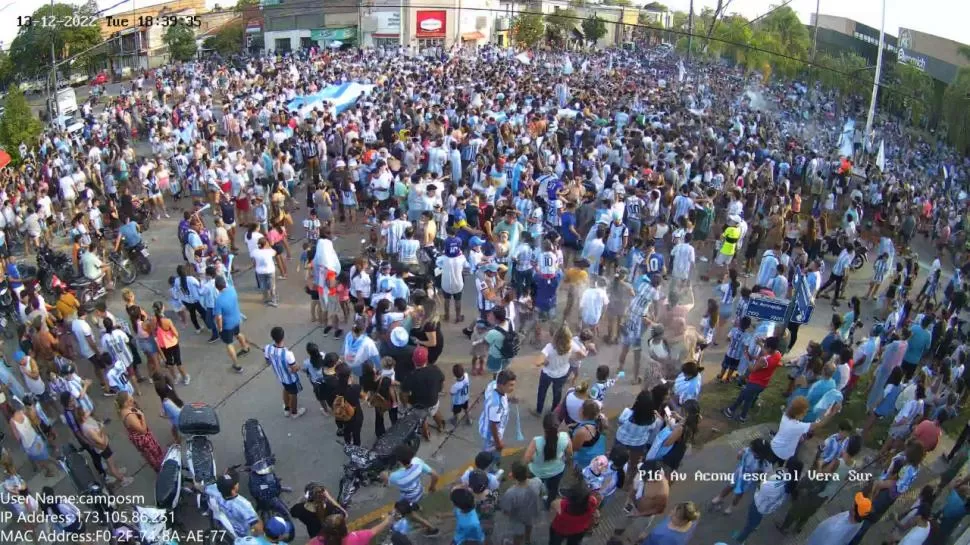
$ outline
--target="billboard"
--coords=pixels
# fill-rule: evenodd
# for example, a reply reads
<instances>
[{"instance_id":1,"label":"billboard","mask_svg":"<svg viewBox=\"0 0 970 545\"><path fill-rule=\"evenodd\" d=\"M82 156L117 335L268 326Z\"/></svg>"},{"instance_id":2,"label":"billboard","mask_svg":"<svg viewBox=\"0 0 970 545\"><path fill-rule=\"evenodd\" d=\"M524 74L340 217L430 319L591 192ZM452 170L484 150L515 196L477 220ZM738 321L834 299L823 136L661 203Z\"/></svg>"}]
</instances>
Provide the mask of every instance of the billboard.
<instances>
[{"instance_id":1,"label":"billboard","mask_svg":"<svg viewBox=\"0 0 970 545\"><path fill-rule=\"evenodd\" d=\"M416 16L417 23L415 35L419 38L442 38L446 36L446 32L447 10L418 10Z\"/></svg>"}]
</instances>

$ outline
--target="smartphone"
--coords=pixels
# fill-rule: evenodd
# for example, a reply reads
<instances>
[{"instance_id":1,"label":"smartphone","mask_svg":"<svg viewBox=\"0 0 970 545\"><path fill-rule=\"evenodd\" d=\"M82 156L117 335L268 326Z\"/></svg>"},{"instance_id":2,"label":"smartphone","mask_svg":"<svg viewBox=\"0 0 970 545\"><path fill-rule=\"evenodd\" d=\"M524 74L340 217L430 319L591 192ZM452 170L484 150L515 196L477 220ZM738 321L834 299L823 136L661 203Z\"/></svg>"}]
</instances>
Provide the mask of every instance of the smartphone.
<instances>
[{"instance_id":1,"label":"smartphone","mask_svg":"<svg viewBox=\"0 0 970 545\"><path fill-rule=\"evenodd\" d=\"M671 418L672 413L669 407L664 407L664 411L667 418Z\"/></svg>"}]
</instances>

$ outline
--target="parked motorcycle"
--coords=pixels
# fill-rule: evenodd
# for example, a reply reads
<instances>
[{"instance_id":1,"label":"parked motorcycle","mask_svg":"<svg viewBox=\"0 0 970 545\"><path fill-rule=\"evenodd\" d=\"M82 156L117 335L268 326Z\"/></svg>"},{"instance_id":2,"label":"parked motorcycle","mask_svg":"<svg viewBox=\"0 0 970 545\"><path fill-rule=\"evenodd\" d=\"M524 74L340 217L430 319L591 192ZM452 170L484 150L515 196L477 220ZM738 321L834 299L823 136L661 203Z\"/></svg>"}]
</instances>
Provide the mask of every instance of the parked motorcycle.
<instances>
[{"instance_id":1,"label":"parked motorcycle","mask_svg":"<svg viewBox=\"0 0 970 545\"><path fill-rule=\"evenodd\" d=\"M242 432L244 443L245 466L234 466L229 469L233 471L239 470L249 472L248 486L250 495L256 502L256 509L263 519L277 515L291 521L288 507L280 498L281 494L293 490L284 486L281 481L275 473L275 459L269 442L262 428L257 419L249 419L242 425ZM284 543L292 540L293 535L283 538Z\"/></svg>"},{"instance_id":2,"label":"parked motorcycle","mask_svg":"<svg viewBox=\"0 0 970 545\"><path fill-rule=\"evenodd\" d=\"M8 339L13 338L16 332L17 316L17 310L14 301L14 295L9 286L8 280L3 279L0 283L0 329L2 329L4 337Z\"/></svg>"},{"instance_id":3,"label":"parked motorcycle","mask_svg":"<svg viewBox=\"0 0 970 545\"><path fill-rule=\"evenodd\" d=\"M144 242L140 242L132 247L124 249L129 259L134 263L138 274L144 276L150 275L152 270L152 264L149 258L150 254L148 249Z\"/></svg>"},{"instance_id":4,"label":"parked motorcycle","mask_svg":"<svg viewBox=\"0 0 970 545\"><path fill-rule=\"evenodd\" d=\"M420 444L420 432L427 414L426 410L412 408L400 416L397 422L382 436L377 440L371 449L353 445L345 445L344 451L349 461L343 465L344 476L340 479L338 501L345 509L350 506L353 495L362 487L379 482L381 473L390 469L397 463L393 451L398 445L406 444L416 451Z\"/></svg>"},{"instance_id":5,"label":"parked motorcycle","mask_svg":"<svg viewBox=\"0 0 970 545\"><path fill-rule=\"evenodd\" d=\"M188 473L191 479L196 497L196 505L205 516L209 514L209 502L207 496L206 488L210 485L215 483L218 477L213 446L208 436L219 434L220 428L218 417L213 408L205 403L192 403L183 407L179 417L178 427L181 434L187 437L186 446L186 462Z\"/></svg>"},{"instance_id":6,"label":"parked motorcycle","mask_svg":"<svg viewBox=\"0 0 970 545\"><path fill-rule=\"evenodd\" d=\"M113 504L110 500L106 484L99 479L98 474L92 471L85 458L74 444L68 443L61 447L58 459L58 464L67 475L74 486L79 497L84 499L83 503L91 506L99 512L97 520L103 525L107 521L113 520L110 514L114 509Z\"/></svg>"}]
</instances>

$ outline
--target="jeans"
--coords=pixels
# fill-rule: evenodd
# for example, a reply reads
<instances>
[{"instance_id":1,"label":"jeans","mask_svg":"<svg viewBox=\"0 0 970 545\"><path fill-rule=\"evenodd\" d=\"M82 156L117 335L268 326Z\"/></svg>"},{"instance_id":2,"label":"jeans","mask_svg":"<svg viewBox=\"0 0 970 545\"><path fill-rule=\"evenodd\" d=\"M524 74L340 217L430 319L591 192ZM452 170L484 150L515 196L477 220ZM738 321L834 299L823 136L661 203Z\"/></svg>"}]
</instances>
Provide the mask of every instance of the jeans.
<instances>
[{"instance_id":1,"label":"jeans","mask_svg":"<svg viewBox=\"0 0 970 545\"><path fill-rule=\"evenodd\" d=\"M581 533L569 535L561 535L557 533L550 527L548 545L560 545L565 542L568 545L580 545L586 533Z\"/></svg>"},{"instance_id":2,"label":"jeans","mask_svg":"<svg viewBox=\"0 0 970 545\"><path fill-rule=\"evenodd\" d=\"M356 408L358 414L353 419L343 424L342 433L345 443L346 444L360 446L361 444L361 431L363 424L363 416L360 412L361 408Z\"/></svg>"},{"instance_id":3,"label":"jeans","mask_svg":"<svg viewBox=\"0 0 970 545\"><path fill-rule=\"evenodd\" d=\"M541 414L543 413L544 405L547 392L551 384L553 392L552 407L553 411L559 405L562 397L562 392L568 375L558 378L552 378L544 372L540 372L537 396L537 407L536 411Z\"/></svg>"},{"instance_id":4,"label":"jeans","mask_svg":"<svg viewBox=\"0 0 970 545\"><path fill-rule=\"evenodd\" d=\"M790 348L795 346L798 336L798 332L801 324L790 322L787 325L787 329L790 334L790 339L788 345Z\"/></svg>"},{"instance_id":5,"label":"jeans","mask_svg":"<svg viewBox=\"0 0 970 545\"><path fill-rule=\"evenodd\" d=\"M832 300L835 301L839 299L844 283L844 275L837 275L832 273L819 289L818 293L824 292L830 285L835 284L835 288Z\"/></svg>"},{"instance_id":6,"label":"jeans","mask_svg":"<svg viewBox=\"0 0 970 545\"><path fill-rule=\"evenodd\" d=\"M735 536L738 543L743 543L757 528L760 524L764 516L758 511L753 499L749 508L746 523L743 529Z\"/></svg>"},{"instance_id":7,"label":"jeans","mask_svg":"<svg viewBox=\"0 0 970 545\"><path fill-rule=\"evenodd\" d=\"M541 479L542 482L547 491L547 497L545 504L546 509L550 508L552 502L558 498L560 485L565 473L565 469L558 474L551 477Z\"/></svg>"},{"instance_id":8,"label":"jeans","mask_svg":"<svg viewBox=\"0 0 970 545\"><path fill-rule=\"evenodd\" d=\"M742 389L735 401L730 408L732 413L740 408L740 413L737 415L741 418L746 418L748 411L757 399L760 394L765 388L762 386L748 382Z\"/></svg>"},{"instance_id":9,"label":"jeans","mask_svg":"<svg viewBox=\"0 0 970 545\"><path fill-rule=\"evenodd\" d=\"M219 335L214 318L214 308L206 308L204 316L206 326L211 330L212 334L211 338L215 339L219 337Z\"/></svg>"},{"instance_id":10,"label":"jeans","mask_svg":"<svg viewBox=\"0 0 970 545\"><path fill-rule=\"evenodd\" d=\"M200 303L196 302L183 302L190 315L191 321L196 330L202 329L201 328L197 318L197 314L202 316L205 320L205 312L203 308Z\"/></svg>"}]
</instances>

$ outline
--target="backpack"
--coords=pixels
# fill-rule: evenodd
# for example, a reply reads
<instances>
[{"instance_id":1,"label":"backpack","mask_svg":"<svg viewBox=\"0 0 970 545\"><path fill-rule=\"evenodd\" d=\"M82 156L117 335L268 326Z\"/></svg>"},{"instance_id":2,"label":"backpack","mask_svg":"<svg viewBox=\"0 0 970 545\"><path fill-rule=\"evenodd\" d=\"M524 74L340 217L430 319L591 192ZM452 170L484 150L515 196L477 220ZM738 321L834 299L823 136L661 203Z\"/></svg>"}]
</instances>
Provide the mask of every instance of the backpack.
<instances>
[{"instance_id":1,"label":"backpack","mask_svg":"<svg viewBox=\"0 0 970 545\"><path fill-rule=\"evenodd\" d=\"M521 339L515 330L507 331L499 327L495 328L503 335L503 340L499 350L504 359L511 359L515 357L519 354L521 342Z\"/></svg>"},{"instance_id":2,"label":"backpack","mask_svg":"<svg viewBox=\"0 0 970 545\"><path fill-rule=\"evenodd\" d=\"M180 225L178 228L178 239L181 245L183 246L187 243L187 239L190 228L186 225Z\"/></svg>"},{"instance_id":3,"label":"backpack","mask_svg":"<svg viewBox=\"0 0 970 545\"><path fill-rule=\"evenodd\" d=\"M370 395L369 399L371 406L375 408L379 412L384 412L391 408L391 404L390 401L380 394L379 391L384 382L383 378L378 383L377 389Z\"/></svg>"},{"instance_id":4,"label":"backpack","mask_svg":"<svg viewBox=\"0 0 970 545\"><path fill-rule=\"evenodd\" d=\"M339 395L335 397L332 407L334 417L337 422L348 422L352 420L355 415L356 408L343 397Z\"/></svg>"}]
</instances>

